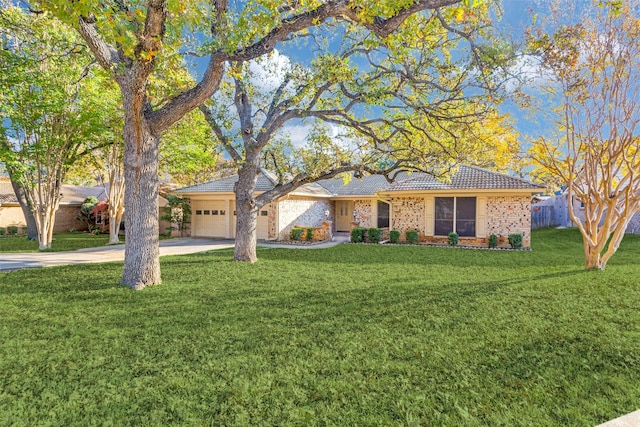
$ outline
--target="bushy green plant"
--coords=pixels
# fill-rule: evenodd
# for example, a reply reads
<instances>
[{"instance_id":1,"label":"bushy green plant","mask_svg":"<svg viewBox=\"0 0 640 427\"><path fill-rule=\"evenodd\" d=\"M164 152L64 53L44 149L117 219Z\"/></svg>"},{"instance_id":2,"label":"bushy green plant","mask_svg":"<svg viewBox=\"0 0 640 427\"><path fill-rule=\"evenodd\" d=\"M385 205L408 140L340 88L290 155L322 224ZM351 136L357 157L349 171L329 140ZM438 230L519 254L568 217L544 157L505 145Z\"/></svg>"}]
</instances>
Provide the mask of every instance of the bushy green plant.
<instances>
[{"instance_id":1,"label":"bushy green plant","mask_svg":"<svg viewBox=\"0 0 640 427\"><path fill-rule=\"evenodd\" d=\"M381 230L382 229L373 227L374 228L369 228L367 234L367 240L372 243L379 243L381 239Z\"/></svg>"},{"instance_id":2,"label":"bushy green plant","mask_svg":"<svg viewBox=\"0 0 640 427\"><path fill-rule=\"evenodd\" d=\"M391 230L389 234L389 239L390 243L398 243L400 236L400 231L398 230Z\"/></svg>"},{"instance_id":3,"label":"bushy green plant","mask_svg":"<svg viewBox=\"0 0 640 427\"><path fill-rule=\"evenodd\" d=\"M291 229L290 234L290 239L293 240L301 240L302 236L303 230L302 228L297 228L295 227Z\"/></svg>"},{"instance_id":4,"label":"bushy green plant","mask_svg":"<svg viewBox=\"0 0 640 427\"><path fill-rule=\"evenodd\" d=\"M491 248L496 248L498 244L498 237L496 234L492 234L489 236L488 243L488 247Z\"/></svg>"},{"instance_id":5,"label":"bushy green plant","mask_svg":"<svg viewBox=\"0 0 640 427\"><path fill-rule=\"evenodd\" d=\"M351 230L351 242L354 243L360 243L364 242L365 238L365 229L361 227L356 227Z\"/></svg>"},{"instance_id":6,"label":"bushy green plant","mask_svg":"<svg viewBox=\"0 0 640 427\"><path fill-rule=\"evenodd\" d=\"M17 235L19 228L16 226L8 226L7 228L7 232L8 234L13 236Z\"/></svg>"},{"instance_id":7,"label":"bushy green plant","mask_svg":"<svg viewBox=\"0 0 640 427\"><path fill-rule=\"evenodd\" d=\"M185 229L187 224L191 222L191 207L189 202L186 198L182 198L174 195L167 195L167 199L168 203L167 206L162 208L162 214L159 218L172 224L176 224L177 228L173 228L178 230L182 233Z\"/></svg>"},{"instance_id":8,"label":"bushy green plant","mask_svg":"<svg viewBox=\"0 0 640 427\"><path fill-rule=\"evenodd\" d=\"M309 228L311 227L307 228L306 229L306 235L305 237L307 241L312 241L313 239L313 228Z\"/></svg>"},{"instance_id":9,"label":"bushy green plant","mask_svg":"<svg viewBox=\"0 0 640 427\"><path fill-rule=\"evenodd\" d=\"M457 233L456 232L452 232L448 234L448 244L451 246L457 246L459 241L459 237Z\"/></svg>"},{"instance_id":10,"label":"bushy green plant","mask_svg":"<svg viewBox=\"0 0 640 427\"><path fill-rule=\"evenodd\" d=\"M518 233L508 234L508 241L512 248L517 249L517 248L521 248L523 243L523 238L522 234Z\"/></svg>"},{"instance_id":11,"label":"bushy green plant","mask_svg":"<svg viewBox=\"0 0 640 427\"><path fill-rule=\"evenodd\" d=\"M7 230L5 229L7 228L1 227L0 228L0 236L4 236L5 235Z\"/></svg>"},{"instance_id":12,"label":"bushy green plant","mask_svg":"<svg viewBox=\"0 0 640 427\"><path fill-rule=\"evenodd\" d=\"M406 242L410 244L414 244L418 243L418 231L416 230L407 230L405 234Z\"/></svg>"},{"instance_id":13,"label":"bushy green plant","mask_svg":"<svg viewBox=\"0 0 640 427\"><path fill-rule=\"evenodd\" d=\"M90 232L95 222L95 216L93 213L94 208L99 202L98 198L94 196L90 196L85 198L80 208L80 212L77 219L86 223L88 228Z\"/></svg>"}]
</instances>

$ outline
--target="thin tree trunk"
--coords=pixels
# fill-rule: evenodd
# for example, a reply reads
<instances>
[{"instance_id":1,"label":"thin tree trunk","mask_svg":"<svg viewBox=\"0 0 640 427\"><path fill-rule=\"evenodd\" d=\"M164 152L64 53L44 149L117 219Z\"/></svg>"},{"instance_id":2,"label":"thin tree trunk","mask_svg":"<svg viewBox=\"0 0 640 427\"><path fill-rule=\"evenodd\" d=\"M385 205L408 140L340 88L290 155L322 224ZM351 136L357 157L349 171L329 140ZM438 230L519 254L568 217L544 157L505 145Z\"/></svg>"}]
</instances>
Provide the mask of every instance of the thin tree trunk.
<instances>
[{"instance_id":1,"label":"thin tree trunk","mask_svg":"<svg viewBox=\"0 0 640 427\"><path fill-rule=\"evenodd\" d=\"M125 92L123 98L126 106L124 131L125 147L124 159L126 188L125 193L125 204L127 212L125 234L125 258L123 275L121 283L134 289L141 289L161 282L159 257L158 210L158 138L151 133L141 107L134 104L141 99Z\"/></svg>"},{"instance_id":2,"label":"thin tree trunk","mask_svg":"<svg viewBox=\"0 0 640 427\"><path fill-rule=\"evenodd\" d=\"M603 267L601 258L599 250L588 243L588 242L584 241L584 248L586 263L586 269L589 270L600 269L602 271Z\"/></svg>"},{"instance_id":3,"label":"thin tree trunk","mask_svg":"<svg viewBox=\"0 0 640 427\"><path fill-rule=\"evenodd\" d=\"M256 247L257 243L257 214L259 208L254 197L259 169L257 165L246 162L239 170L239 178L235 188L236 200L236 235L234 255L234 260L239 261L253 263L257 261Z\"/></svg>"},{"instance_id":4,"label":"thin tree trunk","mask_svg":"<svg viewBox=\"0 0 640 427\"><path fill-rule=\"evenodd\" d=\"M27 229L27 240L38 240L38 231L33 211L31 206L27 198L24 190L19 183L11 179L11 184L26 221Z\"/></svg>"},{"instance_id":5,"label":"thin tree trunk","mask_svg":"<svg viewBox=\"0 0 640 427\"><path fill-rule=\"evenodd\" d=\"M110 208L109 213L109 245L116 244L120 243L119 237L119 233L122 217L122 212L119 210L112 214L111 210Z\"/></svg>"}]
</instances>

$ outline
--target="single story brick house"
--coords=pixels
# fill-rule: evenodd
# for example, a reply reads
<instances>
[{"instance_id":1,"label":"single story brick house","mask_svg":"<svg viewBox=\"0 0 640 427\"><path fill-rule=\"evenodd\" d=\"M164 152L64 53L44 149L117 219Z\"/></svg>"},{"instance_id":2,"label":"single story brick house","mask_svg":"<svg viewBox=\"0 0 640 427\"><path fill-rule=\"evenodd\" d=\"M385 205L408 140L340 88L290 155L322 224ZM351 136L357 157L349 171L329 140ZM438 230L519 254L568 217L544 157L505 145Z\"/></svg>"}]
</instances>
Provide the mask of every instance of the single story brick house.
<instances>
[{"instance_id":1,"label":"single story brick house","mask_svg":"<svg viewBox=\"0 0 640 427\"><path fill-rule=\"evenodd\" d=\"M87 229L87 224L77 219L80 212L80 207L85 199L90 196L95 196L100 200L106 197L105 191L103 186L88 187L84 186L63 185L61 190L62 198L56 216L54 227L54 233L69 232L70 229L74 228L78 231ZM26 221L11 184L9 178L0 177L0 226L5 228L9 226L26 227Z\"/></svg>"},{"instance_id":2,"label":"single story brick house","mask_svg":"<svg viewBox=\"0 0 640 427\"><path fill-rule=\"evenodd\" d=\"M287 240L292 226L319 227L323 221L333 221L333 232L348 232L356 225L367 228L373 227L404 232L410 229L418 230L420 242L445 243L449 232L456 231L460 237L460 244L486 245L489 235L495 234L501 237L501 243L505 244L507 234L523 233L523 246L530 246L530 204L532 195L543 191L543 187L521 179L475 167L462 165L449 182L441 182L429 174L401 172L391 184L382 176L370 175L361 179L352 178L346 185L342 179L329 179L306 185L261 208L258 216L257 237L263 240ZM179 189L178 193L190 199L192 211L191 236L235 238L235 198L233 190L237 175ZM263 171L258 177L257 193L269 190L277 184L269 173Z\"/></svg>"}]
</instances>

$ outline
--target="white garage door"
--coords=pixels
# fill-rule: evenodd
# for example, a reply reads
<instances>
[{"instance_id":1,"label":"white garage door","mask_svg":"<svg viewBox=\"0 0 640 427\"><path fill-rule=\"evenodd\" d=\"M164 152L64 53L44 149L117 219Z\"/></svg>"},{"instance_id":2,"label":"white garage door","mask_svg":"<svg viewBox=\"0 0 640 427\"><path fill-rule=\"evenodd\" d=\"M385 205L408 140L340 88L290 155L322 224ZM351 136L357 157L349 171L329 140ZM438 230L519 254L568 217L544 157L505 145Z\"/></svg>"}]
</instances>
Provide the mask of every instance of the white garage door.
<instances>
[{"instance_id":1,"label":"white garage door","mask_svg":"<svg viewBox=\"0 0 640 427\"><path fill-rule=\"evenodd\" d=\"M192 210L192 215L194 226L194 236L201 237L227 237L227 217L229 214L226 209L226 203L223 201L195 201Z\"/></svg>"}]
</instances>

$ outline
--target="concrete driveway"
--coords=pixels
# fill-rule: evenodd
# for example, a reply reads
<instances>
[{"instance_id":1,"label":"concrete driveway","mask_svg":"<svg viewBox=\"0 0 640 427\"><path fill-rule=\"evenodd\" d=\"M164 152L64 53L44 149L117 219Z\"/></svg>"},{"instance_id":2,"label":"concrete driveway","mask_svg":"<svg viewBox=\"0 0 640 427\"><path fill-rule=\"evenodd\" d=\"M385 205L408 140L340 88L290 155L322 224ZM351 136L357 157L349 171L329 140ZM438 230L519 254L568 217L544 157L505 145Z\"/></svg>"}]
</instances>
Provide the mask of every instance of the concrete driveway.
<instances>
[{"instance_id":1,"label":"concrete driveway","mask_svg":"<svg viewBox=\"0 0 640 427\"><path fill-rule=\"evenodd\" d=\"M52 266L119 261L124 260L124 244L119 245L106 246L61 252L0 253L0 272L3 272L26 268L32 268ZM234 247L235 240L221 240L201 238L175 238L160 241L160 255L180 255ZM323 242L311 245L304 245L298 246L286 244L270 243L259 243L259 246L282 248L318 249L333 246L348 241L348 236L338 236L331 242Z\"/></svg>"},{"instance_id":2,"label":"concrete driveway","mask_svg":"<svg viewBox=\"0 0 640 427\"><path fill-rule=\"evenodd\" d=\"M65 252L42 252L20 253L0 253L0 271L8 271L25 268L44 267L50 266L119 261L124 260L124 244L83 249ZM234 247L234 240L199 239L189 238L179 238L160 241L160 255L179 255Z\"/></svg>"}]
</instances>

